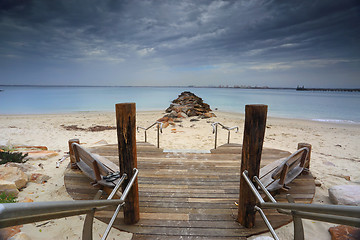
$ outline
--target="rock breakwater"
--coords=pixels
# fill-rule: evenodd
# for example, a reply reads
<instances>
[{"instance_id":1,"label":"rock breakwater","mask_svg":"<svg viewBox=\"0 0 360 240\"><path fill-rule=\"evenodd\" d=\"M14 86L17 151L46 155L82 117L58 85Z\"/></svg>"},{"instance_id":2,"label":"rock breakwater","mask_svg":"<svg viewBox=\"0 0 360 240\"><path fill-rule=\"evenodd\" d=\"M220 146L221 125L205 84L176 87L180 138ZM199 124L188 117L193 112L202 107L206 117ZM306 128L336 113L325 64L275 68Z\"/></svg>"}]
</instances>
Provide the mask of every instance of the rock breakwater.
<instances>
[{"instance_id":1,"label":"rock breakwater","mask_svg":"<svg viewBox=\"0 0 360 240\"><path fill-rule=\"evenodd\" d=\"M203 99L197 96L193 93L189 91L184 91L175 99L165 111L167 114L161 118L156 121L164 122L164 127L166 127L170 124L172 125L180 119L190 117L206 118L217 117L212 111L208 103L204 103Z\"/></svg>"}]
</instances>

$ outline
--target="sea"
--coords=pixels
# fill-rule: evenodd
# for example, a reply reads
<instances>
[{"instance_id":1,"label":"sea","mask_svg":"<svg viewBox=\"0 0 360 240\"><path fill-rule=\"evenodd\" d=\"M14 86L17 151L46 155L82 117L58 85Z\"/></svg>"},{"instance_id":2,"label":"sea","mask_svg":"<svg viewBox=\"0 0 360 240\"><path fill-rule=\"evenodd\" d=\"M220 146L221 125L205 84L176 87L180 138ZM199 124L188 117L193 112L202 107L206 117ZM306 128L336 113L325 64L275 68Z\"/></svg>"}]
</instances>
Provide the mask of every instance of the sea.
<instances>
[{"instance_id":1,"label":"sea","mask_svg":"<svg viewBox=\"0 0 360 240\"><path fill-rule=\"evenodd\" d=\"M268 104L268 116L273 117L300 119L337 123L360 124L360 92L313 91L297 91L293 89L256 89L222 88L176 87L111 87L35 86L0 86L0 114L56 114L91 111L114 112L116 103L136 102L137 111L158 110L165 110L170 104L182 91L191 91L208 103L213 110L231 112L244 113L246 104Z\"/></svg>"}]
</instances>

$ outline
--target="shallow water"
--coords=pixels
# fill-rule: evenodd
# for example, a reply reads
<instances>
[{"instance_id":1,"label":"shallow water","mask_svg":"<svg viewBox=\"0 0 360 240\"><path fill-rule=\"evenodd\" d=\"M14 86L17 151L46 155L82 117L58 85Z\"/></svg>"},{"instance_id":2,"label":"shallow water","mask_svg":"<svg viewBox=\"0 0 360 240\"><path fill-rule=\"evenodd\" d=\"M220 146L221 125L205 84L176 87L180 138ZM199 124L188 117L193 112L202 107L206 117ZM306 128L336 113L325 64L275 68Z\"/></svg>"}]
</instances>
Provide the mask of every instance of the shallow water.
<instances>
[{"instance_id":1,"label":"shallow water","mask_svg":"<svg viewBox=\"0 0 360 240\"><path fill-rule=\"evenodd\" d=\"M114 105L117 103L128 102L135 102L137 106L137 110L165 110L173 100L183 91L190 91L195 93L211 106L213 110L217 107L218 110L243 113L246 104L264 104L268 105L268 116L279 117L306 119L310 119L321 121L343 123L360 123L360 92L313 92L289 90L255 89L211 88L148 87L27 87L1 86L0 99L0 114L33 114L56 113L63 113L83 111L114 111Z\"/></svg>"}]
</instances>

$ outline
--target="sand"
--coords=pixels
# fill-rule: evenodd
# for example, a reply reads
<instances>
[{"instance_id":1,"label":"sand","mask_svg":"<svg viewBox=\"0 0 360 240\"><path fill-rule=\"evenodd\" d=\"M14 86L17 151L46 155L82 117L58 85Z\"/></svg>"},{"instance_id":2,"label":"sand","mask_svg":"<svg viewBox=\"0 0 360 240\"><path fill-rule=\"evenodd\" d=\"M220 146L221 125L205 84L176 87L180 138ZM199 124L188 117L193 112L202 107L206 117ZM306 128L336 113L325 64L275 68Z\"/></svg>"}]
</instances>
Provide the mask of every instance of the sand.
<instances>
[{"instance_id":1,"label":"sand","mask_svg":"<svg viewBox=\"0 0 360 240\"><path fill-rule=\"evenodd\" d=\"M116 130L108 130L99 132L73 131L66 130L60 125L75 125L84 128L96 125L115 126L115 114L110 112L78 112L80 113L44 115L0 115L0 145L6 143L10 144L45 145L51 150L59 151L59 155L46 160L32 160L28 162L37 169L33 171L51 176L50 180L43 184L29 183L19 194L19 201L29 198L35 201L45 201L72 200L65 190L63 175L68 162L68 158L57 169L55 164L68 150L68 139L79 138L81 142L90 146L101 140L111 143L117 143ZM360 184L360 158L358 154L358 146L360 142L360 124L339 124L292 119L268 118L264 144L264 147L276 148L292 152L295 151L299 142L304 142L312 144L311 172L321 184L321 187L317 187L314 202L319 203L329 204L328 190L331 186L345 184ZM174 126L170 126L164 130L160 137L160 147L164 149L182 149L209 150L214 147L214 137L212 131L211 122L220 122L227 126L239 126L239 132L232 131L231 136L231 142L242 143L244 120L244 114L220 112L215 112L218 117L191 122L189 118ZM76 216L67 218L24 225L22 231L29 235L32 239L62 239L80 239L84 216ZM313 239L314 235L318 239L331 239L327 229L335 224L304 220L306 239ZM137 112L137 126L148 126L165 114L161 111ZM275 230L281 239L293 239L293 226L291 224ZM132 234L112 229L109 239L131 239ZM94 226L94 237L98 238L105 230L105 224L96 220ZM227 143L227 131L219 129L218 144ZM156 130L149 130L148 142L156 144ZM141 130L137 135L137 141L143 141L144 135Z\"/></svg>"}]
</instances>

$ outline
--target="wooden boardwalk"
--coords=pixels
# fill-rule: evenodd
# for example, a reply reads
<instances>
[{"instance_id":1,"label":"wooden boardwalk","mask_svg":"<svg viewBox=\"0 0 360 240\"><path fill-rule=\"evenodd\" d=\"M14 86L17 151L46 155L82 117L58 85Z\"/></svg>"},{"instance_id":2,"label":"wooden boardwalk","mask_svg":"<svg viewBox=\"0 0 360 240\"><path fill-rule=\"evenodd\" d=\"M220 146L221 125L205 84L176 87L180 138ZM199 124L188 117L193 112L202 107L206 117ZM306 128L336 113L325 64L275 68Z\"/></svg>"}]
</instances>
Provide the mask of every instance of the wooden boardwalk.
<instances>
[{"instance_id":1,"label":"wooden boardwalk","mask_svg":"<svg viewBox=\"0 0 360 240\"><path fill-rule=\"evenodd\" d=\"M134 239L241 239L268 231L260 216L257 214L255 227L251 229L244 228L236 221L237 215L237 208L235 204L239 197L239 190L241 146L237 144L222 145L209 153L197 153L165 152L147 143L137 143L139 177L140 221L134 225L124 225L121 212L114 227L126 231L134 233ZM92 199L97 190L89 185L89 180L79 171L68 168L65 174L65 185L68 192L74 199ZM292 188L287 192L293 196L296 202L311 203L315 192L315 186L313 177L311 173L301 175L288 186ZM117 145L108 145L99 147L93 148L90 151L106 157L118 165ZM272 225L277 228L290 222L292 217L280 214L272 210L264 210ZM289 152L273 149L264 149L262 156L262 166L280 158L288 156ZM112 215L113 211L103 211L96 214L96 218L107 223ZM285 193L276 194L276 200L280 202L286 202Z\"/></svg>"}]
</instances>

